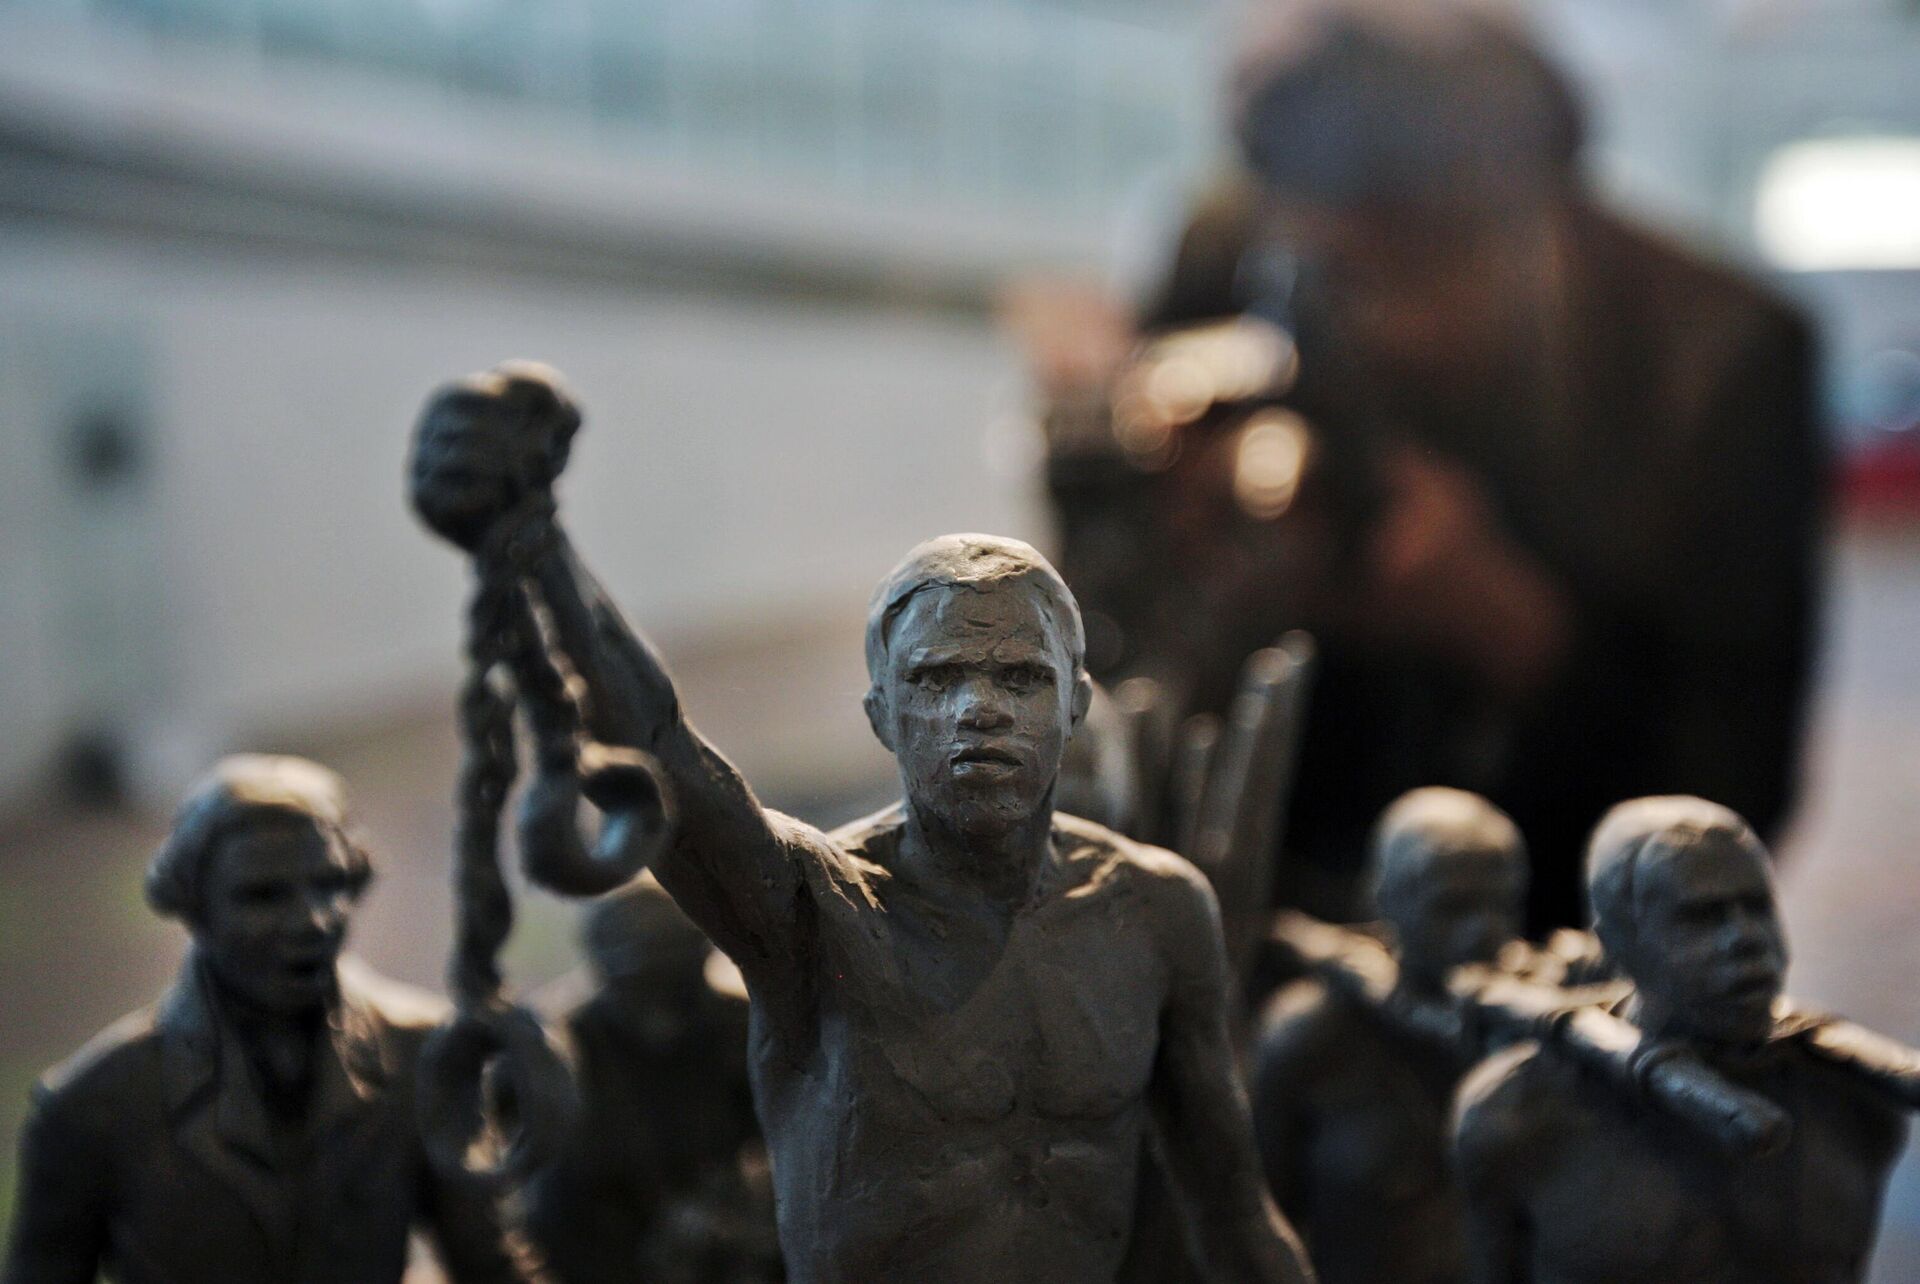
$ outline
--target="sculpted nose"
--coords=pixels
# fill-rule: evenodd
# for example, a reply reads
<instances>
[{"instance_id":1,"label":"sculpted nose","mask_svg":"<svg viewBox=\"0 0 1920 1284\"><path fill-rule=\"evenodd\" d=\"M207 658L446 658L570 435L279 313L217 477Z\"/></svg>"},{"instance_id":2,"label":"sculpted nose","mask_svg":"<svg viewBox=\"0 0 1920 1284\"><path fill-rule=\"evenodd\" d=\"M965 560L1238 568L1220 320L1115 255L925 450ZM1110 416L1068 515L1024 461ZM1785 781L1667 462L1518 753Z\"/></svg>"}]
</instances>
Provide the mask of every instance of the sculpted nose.
<instances>
[{"instance_id":1,"label":"sculpted nose","mask_svg":"<svg viewBox=\"0 0 1920 1284\"><path fill-rule=\"evenodd\" d=\"M340 933L344 927L345 917L344 910L334 896L309 898L300 928L303 936L318 938L330 938Z\"/></svg>"},{"instance_id":2,"label":"sculpted nose","mask_svg":"<svg viewBox=\"0 0 1920 1284\"><path fill-rule=\"evenodd\" d=\"M1773 952L1777 940L1773 922L1769 916L1756 912L1736 912L1728 921L1725 937L1726 947L1731 954L1744 958L1751 958Z\"/></svg>"},{"instance_id":3,"label":"sculpted nose","mask_svg":"<svg viewBox=\"0 0 1920 1284\"><path fill-rule=\"evenodd\" d=\"M1013 717L991 685L983 680L976 680L965 685L959 692L959 723L964 728L975 730L994 730L1010 725Z\"/></svg>"}]
</instances>

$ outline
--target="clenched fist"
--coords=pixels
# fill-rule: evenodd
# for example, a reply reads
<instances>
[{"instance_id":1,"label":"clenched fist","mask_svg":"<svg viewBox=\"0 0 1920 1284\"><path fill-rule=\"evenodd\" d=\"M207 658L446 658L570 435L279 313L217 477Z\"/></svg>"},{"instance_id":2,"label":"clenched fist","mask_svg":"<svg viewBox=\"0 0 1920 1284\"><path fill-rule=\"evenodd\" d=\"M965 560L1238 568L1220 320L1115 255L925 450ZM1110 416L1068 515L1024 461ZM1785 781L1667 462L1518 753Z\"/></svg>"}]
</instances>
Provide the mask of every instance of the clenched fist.
<instances>
[{"instance_id":1,"label":"clenched fist","mask_svg":"<svg viewBox=\"0 0 1920 1284\"><path fill-rule=\"evenodd\" d=\"M548 491L565 465L572 437L582 419L576 406L553 370L532 362L510 362L443 388L428 401L415 430L409 476L411 504L432 531L469 552L479 547L496 521L533 493Z\"/></svg>"}]
</instances>

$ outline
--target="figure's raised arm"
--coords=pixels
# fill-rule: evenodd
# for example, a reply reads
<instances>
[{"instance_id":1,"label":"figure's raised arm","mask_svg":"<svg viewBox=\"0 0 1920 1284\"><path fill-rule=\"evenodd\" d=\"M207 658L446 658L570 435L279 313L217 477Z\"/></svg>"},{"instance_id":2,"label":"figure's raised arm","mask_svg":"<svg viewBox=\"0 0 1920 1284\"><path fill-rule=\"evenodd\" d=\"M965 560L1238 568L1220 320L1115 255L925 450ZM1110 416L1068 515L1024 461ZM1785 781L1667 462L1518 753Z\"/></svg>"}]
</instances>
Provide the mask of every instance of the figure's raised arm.
<instances>
[{"instance_id":1,"label":"figure's raised arm","mask_svg":"<svg viewBox=\"0 0 1920 1284\"><path fill-rule=\"evenodd\" d=\"M559 523L551 492L581 418L551 370L517 363L449 386L430 401L417 430L411 476L413 504L430 529L473 554L483 584L506 585L512 614L537 627L538 638L525 638L516 666L525 695L544 665L551 684L577 698L584 736L578 765L587 797L614 815L654 788L651 773L622 750L652 755L677 814L670 838L651 861L661 882L710 938L734 959L761 998L798 983L808 924L796 855L818 838L797 822L763 810L737 772L684 720L675 688L650 646L632 629L580 560Z\"/></svg>"},{"instance_id":2,"label":"figure's raised arm","mask_svg":"<svg viewBox=\"0 0 1920 1284\"><path fill-rule=\"evenodd\" d=\"M800 944L802 879L795 860L813 835L805 825L763 808L737 770L686 721L674 686L650 645L630 627L556 529L549 547L534 557L532 582L546 614L584 689L588 731L600 744L642 749L659 763L677 808L673 837L652 862L657 878L691 918L741 967L751 985L761 985L769 972L786 973ZM585 783L589 797L617 799L623 772L617 766L589 775Z\"/></svg>"}]
</instances>

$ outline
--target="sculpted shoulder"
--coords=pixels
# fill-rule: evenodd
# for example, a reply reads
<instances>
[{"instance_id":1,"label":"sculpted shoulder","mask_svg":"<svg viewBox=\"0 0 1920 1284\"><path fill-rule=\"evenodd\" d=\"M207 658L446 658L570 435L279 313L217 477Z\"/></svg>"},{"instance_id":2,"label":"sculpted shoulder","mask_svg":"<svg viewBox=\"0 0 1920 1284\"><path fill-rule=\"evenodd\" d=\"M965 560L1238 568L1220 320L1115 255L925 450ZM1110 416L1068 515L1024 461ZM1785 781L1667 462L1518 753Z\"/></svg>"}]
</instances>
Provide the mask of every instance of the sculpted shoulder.
<instances>
[{"instance_id":1,"label":"sculpted shoulder","mask_svg":"<svg viewBox=\"0 0 1920 1284\"><path fill-rule=\"evenodd\" d=\"M452 1015L451 1005L445 998L424 989L382 975L354 955L342 956L337 966L342 994L377 1021L385 1038L415 1053L429 1033Z\"/></svg>"},{"instance_id":2,"label":"sculpted shoulder","mask_svg":"<svg viewBox=\"0 0 1920 1284\"><path fill-rule=\"evenodd\" d=\"M1294 1085L1331 1073L1344 1073L1347 1051L1366 1036L1348 1005L1330 993L1321 981L1308 978L1284 986L1269 1001L1260 1015L1253 1054L1255 1079L1274 1087L1282 1083Z\"/></svg>"},{"instance_id":3,"label":"sculpted shoulder","mask_svg":"<svg viewBox=\"0 0 1920 1284\"><path fill-rule=\"evenodd\" d=\"M1909 1112L1855 1071L1825 1059L1802 1045L1791 1050L1810 1086L1807 1091L1808 1098L1827 1102L1830 1108L1851 1118L1861 1148L1861 1159L1882 1171L1891 1167L1904 1150L1909 1128Z\"/></svg>"},{"instance_id":4,"label":"sculpted shoulder","mask_svg":"<svg viewBox=\"0 0 1920 1284\"><path fill-rule=\"evenodd\" d=\"M451 1004L442 996L422 988L384 976L355 956L347 955L339 959L338 970L342 989L360 1002L370 1007L391 1027L425 1032L447 1019L452 1013Z\"/></svg>"},{"instance_id":5,"label":"sculpted shoulder","mask_svg":"<svg viewBox=\"0 0 1920 1284\"><path fill-rule=\"evenodd\" d=\"M1562 1068L1534 1042L1512 1045L1481 1062L1462 1081L1455 1100L1454 1140L1460 1172L1469 1185L1484 1185L1498 1177L1521 1181L1531 1158L1540 1153L1549 1132L1566 1111L1577 1109L1577 1093L1570 1092Z\"/></svg>"},{"instance_id":6,"label":"sculpted shoulder","mask_svg":"<svg viewBox=\"0 0 1920 1284\"><path fill-rule=\"evenodd\" d=\"M1053 824L1056 847L1062 858L1081 872L1087 882L1123 881L1126 886L1195 906L1213 901L1213 892L1204 875L1186 859L1167 849L1138 842L1093 821L1057 812Z\"/></svg>"},{"instance_id":7,"label":"sculpted shoulder","mask_svg":"<svg viewBox=\"0 0 1920 1284\"><path fill-rule=\"evenodd\" d=\"M123 1016L99 1032L71 1056L43 1074L32 1092L36 1110L71 1115L113 1110L129 1100L132 1095L157 1091L161 1053L157 1003Z\"/></svg>"},{"instance_id":8,"label":"sculpted shoulder","mask_svg":"<svg viewBox=\"0 0 1920 1284\"><path fill-rule=\"evenodd\" d=\"M896 802L879 811L850 822L824 834L802 822L774 814L777 832L806 865L804 873L816 896L823 894L848 900L866 908L878 906L878 888L891 877L887 866L905 825L905 805Z\"/></svg>"}]
</instances>

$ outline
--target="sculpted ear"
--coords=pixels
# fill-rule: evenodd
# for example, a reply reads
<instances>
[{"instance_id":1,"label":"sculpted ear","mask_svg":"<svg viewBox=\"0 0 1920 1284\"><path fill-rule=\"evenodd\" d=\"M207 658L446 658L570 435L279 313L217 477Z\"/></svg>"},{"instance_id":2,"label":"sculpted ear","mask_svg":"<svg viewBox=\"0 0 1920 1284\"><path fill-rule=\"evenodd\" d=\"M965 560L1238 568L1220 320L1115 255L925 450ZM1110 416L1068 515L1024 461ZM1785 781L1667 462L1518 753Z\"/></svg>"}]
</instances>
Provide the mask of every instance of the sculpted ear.
<instances>
[{"instance_id":1,"label":"sculpted ear","mask_svg":"<svg viewBox=\"0 0 1920 1284\"><path fill-rule=\"evenodd\" d=\"M870 726L876 737L889 752L895 752L895 747L892 741L889 723L889 711L885 698L877 687L870 687L863 700L863 706Z\"/></svg>"},{"instance_id":2,"label":"sculpted ear","mask_svg":"<svg viewBox=\"0 0 1920 1284\"><path fill-rule=\"evenodd\" d=\"M1091 677L1082 669L1075 678L1072 700L1070 730L1077 731L1083 722L1090 708L1093 695L1093 683Z\"/></svg>"}]
</instances>

